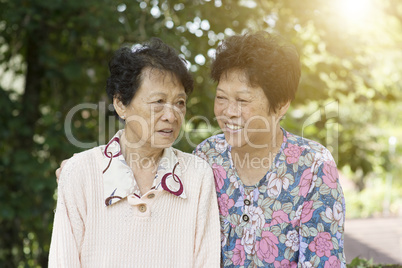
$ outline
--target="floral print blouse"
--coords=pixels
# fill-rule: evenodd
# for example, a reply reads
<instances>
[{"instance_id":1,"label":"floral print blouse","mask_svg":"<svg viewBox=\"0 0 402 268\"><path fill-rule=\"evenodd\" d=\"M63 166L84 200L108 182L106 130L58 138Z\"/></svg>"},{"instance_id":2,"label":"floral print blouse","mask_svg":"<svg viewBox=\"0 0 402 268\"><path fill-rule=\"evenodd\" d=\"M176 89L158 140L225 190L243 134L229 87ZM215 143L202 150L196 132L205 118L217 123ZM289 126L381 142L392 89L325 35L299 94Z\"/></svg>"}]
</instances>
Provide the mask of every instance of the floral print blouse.
<instances>
[{"instance_id":1,"label":"floral print blouse","mask_svg":"<svg viewBox=\"0 0 402 268\"><path fill-rule=\"evenodd\" d=\"M245 186L240 179L233 164L231 153L231 146L227 143L223 134L210 137L197 146L194 153L207 161L213 169L220 212L222 253L221 259L223 267L346 267L344 252L344 231L345 203L342 189L339 183L336 165L330 152L324 147L318 143L292 134L282 129L284 136L280 151L276 156L273 164L265 176L255 186Z\"/></svg>"}]
</instances>

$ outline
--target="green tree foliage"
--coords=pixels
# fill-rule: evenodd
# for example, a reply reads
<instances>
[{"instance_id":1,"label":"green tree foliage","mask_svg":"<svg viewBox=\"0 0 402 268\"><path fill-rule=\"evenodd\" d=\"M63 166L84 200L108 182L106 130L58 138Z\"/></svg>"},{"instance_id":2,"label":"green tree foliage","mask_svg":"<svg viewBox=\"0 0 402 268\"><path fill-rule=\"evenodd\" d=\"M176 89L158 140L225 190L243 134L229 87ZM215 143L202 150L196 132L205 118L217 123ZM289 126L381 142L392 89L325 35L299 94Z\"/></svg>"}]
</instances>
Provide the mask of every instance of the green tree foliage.
<instances>
[{"instance_id":1,"label":"green tree foliage","mask_svg":"<svg viewBox=\"0 0 402 268\"><path fill-rule=\"evenodd\" d=\"M337 157L340 168L348 167L356 176L356 184L363 190L367 174L381 174L391 168L388 152L388 139L391 134L402 140L401 128L394 128L401 118L398 103L401 99L402 59L400 48L402 37L402 4L397 0L370 0L374 5L368 16L357 19L347 15L339 0L330 2L314 0L303 1L211 0L184 1L140 0L133 1L95 0L0 0L0 102L1 112L0 149L0 223L2 234L0 241L0 267L46 267L53 218L55 181L54 171L60 161L85 148L79 148L70 142L72 136L83 142L94 142L92 146L102 144L114 133L117 123L109 109L104 90L108 74L107 63L113 52L122 45L133 45L157 36L177 49L187 60L194 76L196 89L188 101L188 123L184 126L185 134L192 140L182 139L175 146L190 152L194 145L218 130L213 113L214 86L209 77L209 59L220 40L227 36L249 29L279 33L294 43L300 51L303 73L298 95L283 123L290 131L319 141L331 148ZM66 133L65 118L71 118L72 134ZM92 104L74 113L70 113L75 106L84 103ZM208 129L207 122L214 124Z\"/></svg>"}]
</instances>

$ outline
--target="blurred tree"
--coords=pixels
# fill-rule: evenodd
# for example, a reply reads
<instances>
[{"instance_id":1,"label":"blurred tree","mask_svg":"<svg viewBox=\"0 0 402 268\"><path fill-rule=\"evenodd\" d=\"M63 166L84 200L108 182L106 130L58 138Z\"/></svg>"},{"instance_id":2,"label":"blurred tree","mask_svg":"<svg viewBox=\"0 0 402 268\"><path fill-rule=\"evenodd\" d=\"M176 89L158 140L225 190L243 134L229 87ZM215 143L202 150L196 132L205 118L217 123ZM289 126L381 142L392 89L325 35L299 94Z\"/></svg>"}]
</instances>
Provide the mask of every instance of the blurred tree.
<instances>
[{"instance_id":1,"label":"blurred tree","mask_svg":"<svg viewBox=\"0 0 402 268\"><path fill-rule=\"evenodd\" d=\"M338 160L339 167L349 167L356 174L356 183L360 189L364 188L366 175L372 172L382 173L388 169L387 142L390 134L402 139L400 128L395 132L393 128L401 119L400 107L396 103L401 100L402 58L400 47L402 36L402 4L399 0L366 1L367 8L355 9L351 1L344 0L328 2L316 0L297 1L219 0L176 1L150 0L145 1L81 0L1 0L0 5L0 105L3 109L1 114L0 147L0 224L3 234L0 240L0 267L46 267L54 205L53 195L56 184L54 173L59 161L86 147L71 143L73 137L80 141L90 143L87 147L103 144L115 131L117 123L109 108L104 91L108 59L118 47L142 42L155 35L176 48L187 60L195 79L195 90L188 102L188 123L184 126L185 136L175 146L190 152L193 146L212 133L219 131L215 123L212 106L214 95L214 87L209 78L209 59L218 43L227 36L247 29L268 31L281 34L293 42L300 51L303 73L298 95L283 123L286 128L294 133L318 140L332 149Z\"/></svg>"},{"instance_id":2,"label":"blurred tree","mask_svg":"<svg viewBox=\"0 0 402 268\"><path fill-rule=\"evenodd\" d=\"M0 197L3 206L0 210L0 223L3 235L0 241L0 267L34 266L46 267L54 205L53 196L55 187L54 170L58 161L76 150L67 142L63 128L63 119L70 108L79 102L99 98L100 94L98 88L102 87L92 74L106 76L105 68L110 51L116 47L114 31L124 29L118 21L115 6L110 2L104 6L98 5L98 1L20 1L1 1L0 8L2 34L0 40L0 45L2 50L1 63L4 72L10 72L24 76L24 88L20 94L16 88L2 88L1 107L5 107L2 117L0 171L2 175ZM77 127L76 136L93 138L95 126L86 123L81 128Z\"/></svg>"}]
</instances>

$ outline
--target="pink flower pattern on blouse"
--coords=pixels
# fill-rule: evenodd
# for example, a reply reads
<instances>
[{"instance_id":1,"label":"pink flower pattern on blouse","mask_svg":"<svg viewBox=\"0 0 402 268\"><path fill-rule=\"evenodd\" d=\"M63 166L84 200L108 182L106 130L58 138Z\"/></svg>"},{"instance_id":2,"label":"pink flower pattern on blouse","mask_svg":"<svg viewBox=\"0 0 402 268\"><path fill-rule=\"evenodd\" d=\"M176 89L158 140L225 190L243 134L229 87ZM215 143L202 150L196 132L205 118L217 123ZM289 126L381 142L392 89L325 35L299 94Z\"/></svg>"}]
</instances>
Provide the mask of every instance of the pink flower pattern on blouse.
<instances>
[{"instance_id":1,"label":"pink flower pattern on blouse","mask_svg":"<svg viewBox=\"0 0 402 268\"><path fill-rule=\"evenodd\" d=\"M338 258L334 257L336 256L331 256L325 263L325 264L324 268L337 268L341 266L341 264Z\"/></svg>"},{"instance_id":2,"label":"pink flower pattern on blouse","mask_svg":"<svg viewBox=\"0 0 402 268\"><path fill-rule=\"evenodd\" d=\"M336 166L326 163L324 163L324 165L323 170L325 174L323 177L324 183L326 183L330 188L335 189L337 188L338 174Z\"/></svg>"},{"instance_id":3,"label":"pink flower pattern on blouse","mask_svg":"<svg viewBox=\"0 0 402 268\"><path fill-rule=\"evenodd\" d=\"M290 262L289 260L285 259L284 258L281 262L277 261L276 260L274 264L275 268L295 268L297 267L297 263L295 262Z\"/></svg>"},{"instance_id":4,"label":"pink flower pattern on blouse","mask_svg":"<svg viewBox=\"0 0 402 268\"><path fill-rule=\"evenodd\" d=\"M238 265L242 266L244 265L245 257L245 253L244 248L241 244L241 240L237 239L239 240L236 240L236 244L234 249L233 251L233 255L232 260L234 265Z\"/></svg>"},{"instance_id":5,"label":"pink flower pattern on blouse","mask_svg":"<svg viewBox=\"0 0 402 268\"><path fill-rule=\"evenodd\" d=\"M301 214L301 219L300 217L301 223L305 223L310 221L313 215L314 209L313 207L314 201L306 201L304 204Z\"/></svg>"},{"instance_id":6,"label":"pink flower pattern on blouse","mask_svg":"<svg viewBox=\"0 0 402 268\"><path fill-rule=\"evenodd\" d=\"M228 215L228 211L234 204L234 202L232 198L231 200L227 194L222 194L218 199L219 208L221 215L226 216Z\"/></svg>"},{"instance_id":7,"label":"pink flower pattern on blouse","mask_svg":"<svg viewBox=\"0 0 402 268\"><path fill-rule=\"evenodd\" d=\"M300 157L304 149L303 147L300 147L296 145L290 144L289 145L285 150L284 148L284 153L286 156L286 162L289 164L297 163L299 161L299 157Z\"/></svg>"},{"instance_id":8,"label":"pink flower pattern on blouse","mask_svg":"<svg viewBox=\"0 0 402 268\"><path fill-rule=\"evenodd\" d=\"M258 258L261 260L263 260L267 263L273 263L278 255L279 253L277 245L279 241L278 242L278 237L269 231L263 231L261 234L261 240L256 242L256 245L255 245Z\"/></svg>"},{"instance_id":9,"label":"pink flower pattern on blouse","mask_svg":"<svg viewBox=\"0 0 402 268\"><path fill-rule=\"evenodd\" d=\"M316 252L317 256L320 257L326 256L329 257L331 256L331 250L334 248L331 239L331 235L327 232L320 232L309 245L309 249L313 252Z\"/></svg>"},{"instance_id":10,"label":"pink flower pattern on blouse","mask_svg":"<svg viewBox=\"0 0 402 268\"><path fill-rule=\"evenodd\" d=\"M271 226L279 224L283 222L289 222L289 215L287 214L282 210L277 210L279 211L274 211L272 215L272 220L270 224Z\"/></svg>"},{"instance_id":11,"label":"pink flower pattern on blouse","mask_svg":"<svg viewBox=\"0 0 402 268\"><path fill-rule=\"evenodd\" d=\"M213 169L220 211L222 242L222 267L338 267L347 268L343 248L345 203L343 193L338 178L338 173L335 162L327 149L318 143L289 133L282 129L284 136L281 148L274 160L274 164L260 180L257 184L250 186L245 186L240 179L232 161L231 146L227 143L223 134L210 137L197 146L194 153L207 161Z\"/></svg>"},{"instance_id":12,"label":"pink flower pattern on blouse","mask_svg":"<svg viewBox=\"0 0 402 268\"><path fill-rule=\"evenodd\" d=\"M224 168L223 167L216 164L213 164L212 167L215 180L215 182L216 190L218 191L222 188L224 184L224 180L226 177L226 172Z\"/></svg>"}]
</instances>

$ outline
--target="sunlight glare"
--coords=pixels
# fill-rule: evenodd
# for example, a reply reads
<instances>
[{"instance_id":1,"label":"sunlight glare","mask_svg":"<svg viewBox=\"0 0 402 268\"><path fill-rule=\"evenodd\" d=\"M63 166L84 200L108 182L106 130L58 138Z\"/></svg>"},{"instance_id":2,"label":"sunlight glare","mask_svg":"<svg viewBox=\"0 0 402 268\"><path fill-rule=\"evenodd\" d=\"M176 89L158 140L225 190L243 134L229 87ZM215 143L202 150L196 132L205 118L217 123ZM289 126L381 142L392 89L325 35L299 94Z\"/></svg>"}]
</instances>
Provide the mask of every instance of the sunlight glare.
<instances>
[{"instance_id":1,"label":"sunlight glare","mask_svg":"<svg viewBox=\"0 0 402 268\"><path fill-rule=\"evenodd\" d=\"M368 18L371 12L372 6L372 1L370 0L339 0L338 5L341 15L346 19L352 22L358 22L363 20L366 18Z\"/></svg>"}]
</instances>

